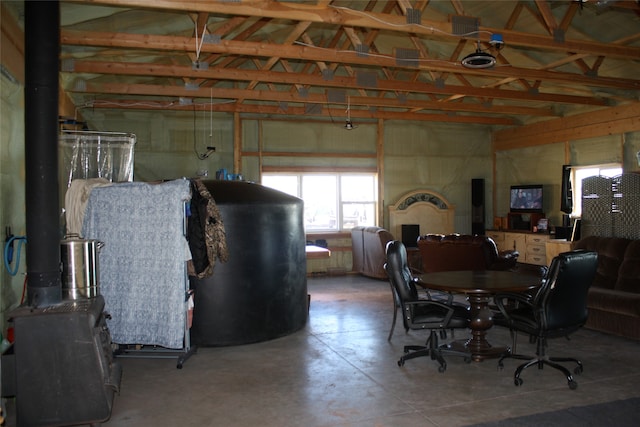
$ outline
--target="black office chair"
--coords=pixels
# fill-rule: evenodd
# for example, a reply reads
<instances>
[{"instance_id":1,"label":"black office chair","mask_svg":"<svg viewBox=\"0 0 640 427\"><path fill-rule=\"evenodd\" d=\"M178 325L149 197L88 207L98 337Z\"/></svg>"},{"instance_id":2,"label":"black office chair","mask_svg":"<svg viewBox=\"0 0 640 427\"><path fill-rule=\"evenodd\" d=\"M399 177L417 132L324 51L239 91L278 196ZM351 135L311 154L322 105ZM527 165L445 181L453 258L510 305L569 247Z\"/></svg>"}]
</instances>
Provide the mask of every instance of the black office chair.
<instances>
[{"instance_id":1,"label":"black office chair","mask_svg":"<svg viewBox=\"0 0 640 427\"><path fill-rule=\"evenodd\" d=\"M514 353L516 348L499 359L498 366L502 370L504 358L513 358L527 361L515 369L514 382L517 387L524 382L520 377L523 370L534 365L541 369L547 365L559 370L566 376L570 389L577 389L577 383L569 370L556 362L573 362L577 364L573 373L578 374L583 371L583 365L578 359L566 357L550 357L545 354L548 338L566 337L583 326L587 319L588 312L586 303L588 290L592 283L597 267L597 252L575 251L560 254L552 260L549 270L538 291L533 297L521 294L497 294L494 301L504 319L501 323L516 333L521 332L528 334L537 344L536 356L527 356Z\"/></svg>"},{"instance_id":2,"label":"black office chair","mask_svg":"<svg viewBox=\"0 0 640 427\"><path fill-rule=\"evenodd\" d=\"M404 355L398 360L398 366L403 366L406 360L424 356L430 356L432 360L437 360L440 365L438 369L441 373L445 371L447 366L443 355L455 355L464 357L466 362L470 362L471 358L469 353L452 349L448 345L439 346L438 339L438 332L443 333L448 329L461 328L467 328L469 322L467 309L455 305L429 299L419 299L417 289L407 263L407 255L405 246L399 241L391 241L387 243L386 250L387 261L384 266L389 278L394 298L394 304L398 304L402 310L404 327L406 331L424 329L430 330L430 335L425 346L404 346Z\"/></svg>"},{"instance_id":3,"label":"black office chair","mask_svg":"<svg viewBox=\"0 0 640 427\"><path fill-rule=\"evenodd\" d=\"M413 274L421 274L423 273L407 265L407 271L406 273L417 290L418 295L418 299L434 300L448 304L455 304L467 310L468 306L454 300L454 295L450 292L429 289L416 278ZM393 316L392 323L387 340L390 341L395 330L395 326L397 321L397 315L398 309L401 309L401 303L393 284L391 280L389 282L393 298Z\"/></svg>"}]
</instances>

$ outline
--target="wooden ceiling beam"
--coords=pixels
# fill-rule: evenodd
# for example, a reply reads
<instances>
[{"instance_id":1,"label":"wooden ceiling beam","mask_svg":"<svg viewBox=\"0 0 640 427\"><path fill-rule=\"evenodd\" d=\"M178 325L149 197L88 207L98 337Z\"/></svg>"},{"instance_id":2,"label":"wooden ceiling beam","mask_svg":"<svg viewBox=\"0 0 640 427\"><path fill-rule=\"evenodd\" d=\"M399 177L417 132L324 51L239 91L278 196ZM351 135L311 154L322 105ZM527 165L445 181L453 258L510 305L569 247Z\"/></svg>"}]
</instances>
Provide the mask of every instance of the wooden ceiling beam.
<instances>
[{"instance_id":1,"label":"wooden ceiling beam","mask_svg":"<svg viewBox=\"0 0 640 427\"><path fill-rule=\"evenodd\" d=\"M203 88L191 89L179 86L166 86L146 84L94 83L88 83L81 88L69 88L67 92L78 93L94 93L116 95L137 95L182 98L199 98L209 100L212 96L216 99L244 100L283 103L316 104L329 105L326 94L308 94L304 96L286 91L256 90L215 88ZM540 116L552 116L556 115L549 109L538 109L527 107L510 106L506 107L467 103L450 103L434 101L422 101L410 100L401 102L396 99L364 96L356 97L350 96L351 106L368 107L379 107L405 110L409 109L492 114L516 114ZM359 111L355 107L351 111Z\"/></svg>"},{"instance_id":2,"label":"wooden ceiling beam","mask_svg":"<svg viewBox=\"0 0 640 427\"><path fill-rule=\"evenodd\" d=\"M309 22L299 22L294 28L287 36L282 45L289 45L295 42L304 33L311 23ZM260 68L263 70L269 70L282 58L275 56L268 59L266 63ZM260 81L254 81L249 84L250 89L256 86Z\"/></svg>"},{"instance_id":3,"label":"wooden ceiling beam","mask_svg":"<svg viewBox=\"0 0 640 427\"><path fill-rule=\"evenodd\" d=\"M535 0L536 5L544 22L545 27L547 31L552 36L554 32L558 27L555 18L547 1L545 0Z\"/></svg>"},{"instance_id":4,"label":"wooden ceiling beam","mask_svg":"<svg viewBox=\"0 0 640 427\"><path fill-rule=\"evenodd\" d=\"M277 44L228 40L224 40L217 44L207 43L202 45L202 52L252 56L273 57L277 56L289 59L355 64L383 67L416 69L415 65L398 65L396 58L392 57L359 55L354 51L336 50L303 46L285 46ZM497 67L490 69L471 69L463 67L458 64L445 61L440 62L431 60L426 63L418 63L418 69L486 76L524 78L534 80L549 80L598 87L608 87L632 90L640 90L640 80L585 76L577 74L511 67ZM193 47L193 39L189 37L150 35L61 30L61 44L69 45L97 46L128 49L140 49L170 51L191 51Z\"/></svg>"},{"instance_id":5,"label":"wooden ceiling beam","mask_svg":"<svg viewBox=\"0 0 640 427\"><path fill-rule=\"evenodd\" d=\"M206 12L215 14L252 16L304 21L341 26L372 28L404 33L410 33L437 38L460 39L459 35L453 34L451 22L421 20L421 25L407 24L405 16L360 11L331 5L321 5L284 2L252 1L233 2L213 1L154 0L152 3L147 0L83 0L87 3L146 9L169 10L189 12ZM502 33L506 45L528 47L550 51L565 52L586 53L598 56L618 57L632 60L640 58L640 47L630 46L613 46L607 43L579 40L565 40L561 42L556 41L553 36L548 36L503 29L480 26L477 35L472 35L470 39L488 42L493 33Z\"/></svg>"},{"instance_id":6,"label":"wooden ceiling beam","mask_svg":"<svg viewBox=\"0 0 640 427\"><path fill-rule=\"evenodd\" d=\"M74 61L72 65L74 73L107 74L115 74L139 76L150 76L205 78L217 80L246 81L259 80L265 82L288 84L298 84L322 87L353 88L367 88L358 84L357 78L353 77L334 76L332 80L327 80L320 76L308 74L222 68L210 68L206 70L194 70L190 67L179 66L92 61ZM523 91L489 88L479 88L468 86L436 85L417 82L405 82L386 80L378 80L374 90L444 95L458 95L517 100L522 101L550 101L556 103L568 103L588 105L608 105L604 101L595 98L557 94L531 93Z\"/></svg>"},{"instance_id":7,"label":"wooden ceiling beam","mask_svg":"<svg viewBox=\"0 0 640 427\"><path fill-rule=\"evenodd\" d=\"M105 99L143 97L170 102L171 108L184 108L176 98L183 97L209 105L218 99L228 99L224 108L239 113L246 107L253 114L261 114L260 104L303 116L316 115L320 104L327 108L327 92L334 88L343 89L351 102L353 116L379 120L392 117L401 120L427 120L449 117L474 123L492 124L498 115L513 117L503 123L518 124L519 117L528 122L533 117L571 115L587 106L609 106L637 102L640 80L630 72L619 73L609 59L622 59L633 64L640 59L639 35L631 35L603 43L575 31L571 23L579 8L573 3L559 5L547 0L516 2L509 20L501 30L479 26L462 37L450 15L423 13L430 0L392 0L384 3L370 0L364 3L323 0L313 2L258 0L219 1L205 0L76 0L79 4L121 6L123 14L151 12L149 16L173 14L177 19L191 17L196 33L183 24L161 36L157 31L141 28L134 33L97 32L80 30L99 28L92 25L72 25L61 30L61 43L68 58L76 57L77 68L63 67L62 75L67 87L75 86L74 100L81 103L100 93ZM499 65L489 69L465 68L459 61L463 45L472 41L487 48L493 34L501 34L506 48L503 52L491 45ZM401 36L405 41L399 46L417 49L417 59L404 61L396 57L395 39ZM543 30L519 25L518 17L523 10L532 13ZM194 42L204 28L216 35L194 50ZM87 46L96 62L83 61L77 48L68 46ZM459 0L450 0L455 15L470 17ZM142 54L144 63L108 63L112 60L125 61ZM423 12L418 24L407 24L416 11ZM263 27L273 21L274 27L256 32L254 22ZM458 48L451 57L448 52L456 41ZM525 68L510 66L511 61ZM609 73L627 78L608 77ZM100 29L117 28L111 24ZM361 78L372 72L371 79ZM558 67L572 62L571 67Z\"/></svg>"},{"instance_id":8,"label":"wooden ceiling beam","mask_svg":"<svg viewBox=\"0 0 640 427\"><path fill-rule=\"evenodd\" d=\"M620 133L640 131L640 103L626 105L608 108L563 118L548 120L541 126L539 122L515 128L501 130L494 132L493 137L494 150L499 151L534 146L538 145L570 141Z\"/></svg>"}]
</instances>

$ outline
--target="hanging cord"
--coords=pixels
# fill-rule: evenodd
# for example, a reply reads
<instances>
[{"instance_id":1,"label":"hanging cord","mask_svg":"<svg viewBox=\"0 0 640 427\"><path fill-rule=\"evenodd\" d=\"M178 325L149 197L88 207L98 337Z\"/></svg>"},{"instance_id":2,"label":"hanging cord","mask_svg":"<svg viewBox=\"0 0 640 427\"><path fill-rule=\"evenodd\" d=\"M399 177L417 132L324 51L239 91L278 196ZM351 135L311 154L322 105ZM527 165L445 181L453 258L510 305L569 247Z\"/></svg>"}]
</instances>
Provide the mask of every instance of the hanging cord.
<instances>
[{"instance_id":1,"label":"hanging cord","mask_svg":"<svg viewBox=\"0 0 640 427\"><path fill-rule=\"evenodd\" d=\"M197 105L193 104L193 148L196 155L199 160L204 160L208 158L216 150L214 146L207 146L207 151L202 154L198 153L196 139L197 141L196 122L196 106ZM211 137L212 135L212 112L211 114Z\"/></svg>"},{"instance_id":2,"label":"hanging cord","mask_svg":"<svg viewBox=\"0 0 640 427\"><path fill-rule=\"evenodd\" d=\"M349 122L351 122L350 109L350 97L347 97L347 107L346 111L347 117L346 121Z\"/></svg>"},{"instance_id":3,"label":"hanging cord","mask_svg":"<svg viewBox=\"0 0 640 427\"><path fill-rule=\"evenodd\" d=\"M331 112L331 107L329 101L328 96L325 96L325 100L326 108L332 124L335 124L339 125L340 124L336 122Z\"/></svg>"},{"instance_id":4,"label":"hanging cord","mask_svg":"<svg viewBox=\"0 0 640 427\"><path fill-rule=\"evenodd\" d=\"M199 41L198 34L198 32L197 19L195 23L195 44L196 62L199 62L200 54L203 42L205 37L206 31L206 25L203 26L202 36Z\"/></svg>"},{"instance_id":5,"label":"hanging cord","mask_svg":"<svg viewBox=\"0 0 640 427\"><path fill-rule=\"evenodd\" d=\"M203 160L210 156L206 153L202 154L200 154L197 149L196 139L197 141L196 122L196 107L194 103L193 108L193 148L196 155L199 160Z\"/></svg>"},{"instance_id":6,"label":"hanging cord","mask_svg":"<svg viewBox=\"0 0 640 427\"><path fill-rule=\"evenodd\" d=\"M201 155L198 153L196 143L197 136L196 133L196 108L195 103L192 107L193 113L193 148L196 155L200 160L202 160Z\"/></svg>"},{"instance_id":7,"label":"hanging cord","mask_svg":"<svg viewBox=\"0 0 640 427\"><path fill-rule=\"evenodd\" d=\"M26 236L8 236L5 244L4 251L4 261L5 267L11 276L15 276L18 272L22 246L27 240ZM13 262L14 254L14 241L18 242L15 259L16 259L14 270L11 267L11 263Z\"/></svg>"},{"instance_id":8,"label":"hanging cord","mask_svg":"<svg viewBox=\"0 0 640 427\"><path fill-rule=\"evenodd\" d=\"M336 124L335 123L334 119L331 113L331 108L329 104L328 97L325 97L325 105L326 103L328 113L332 124Z\"/></svg>"}]
</instances>

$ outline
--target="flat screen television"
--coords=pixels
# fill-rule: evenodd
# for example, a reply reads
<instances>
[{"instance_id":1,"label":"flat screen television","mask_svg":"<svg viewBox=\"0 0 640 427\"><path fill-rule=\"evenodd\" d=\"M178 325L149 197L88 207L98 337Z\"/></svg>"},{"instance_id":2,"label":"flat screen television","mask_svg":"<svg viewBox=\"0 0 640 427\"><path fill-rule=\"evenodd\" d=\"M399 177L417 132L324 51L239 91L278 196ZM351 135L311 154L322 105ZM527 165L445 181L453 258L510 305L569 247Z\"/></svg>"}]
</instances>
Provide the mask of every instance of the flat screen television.
<instances>
[{"instance_id":1,"label":"flat screen television","mask_svg":"<svg viewBox=\"0 0 640 427\"><path fill-rule=\"evenodd\" d=\"M543 213L543 187L540 183L533 185L515 185L510 187L510 212L520 212Z\"/></svg>"}]
</instances>

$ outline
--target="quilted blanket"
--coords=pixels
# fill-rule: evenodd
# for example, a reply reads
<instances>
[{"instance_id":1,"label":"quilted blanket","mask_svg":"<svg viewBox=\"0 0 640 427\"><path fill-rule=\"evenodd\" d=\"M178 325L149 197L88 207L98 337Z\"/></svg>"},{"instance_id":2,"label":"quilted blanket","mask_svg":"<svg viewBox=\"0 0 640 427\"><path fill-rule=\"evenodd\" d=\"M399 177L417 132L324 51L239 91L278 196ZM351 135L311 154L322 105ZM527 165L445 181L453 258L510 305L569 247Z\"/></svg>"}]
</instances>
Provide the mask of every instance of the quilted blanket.
<instances>
[{"instance_id":1,"label":"quilted blanket","mask_svg":"<svg viewBox=\"0 0 640 427\"><path fill-rule=\"evenodd\" d=\"M105 243L98 256L100 293L105 297L105 309L111 316L107 323L114 343L127 344L156 345L172 349L184 347L185 322L187 310L186 291L186 262L190 257L187 241L184 233L185 221L184 203L190 200L190 185L188 180L180 179L159 184L135 182L116 184L111 186L94 188L89 196L83 224L83 236L88 239L96 239Z\"/></svg>"}]
</instances>

